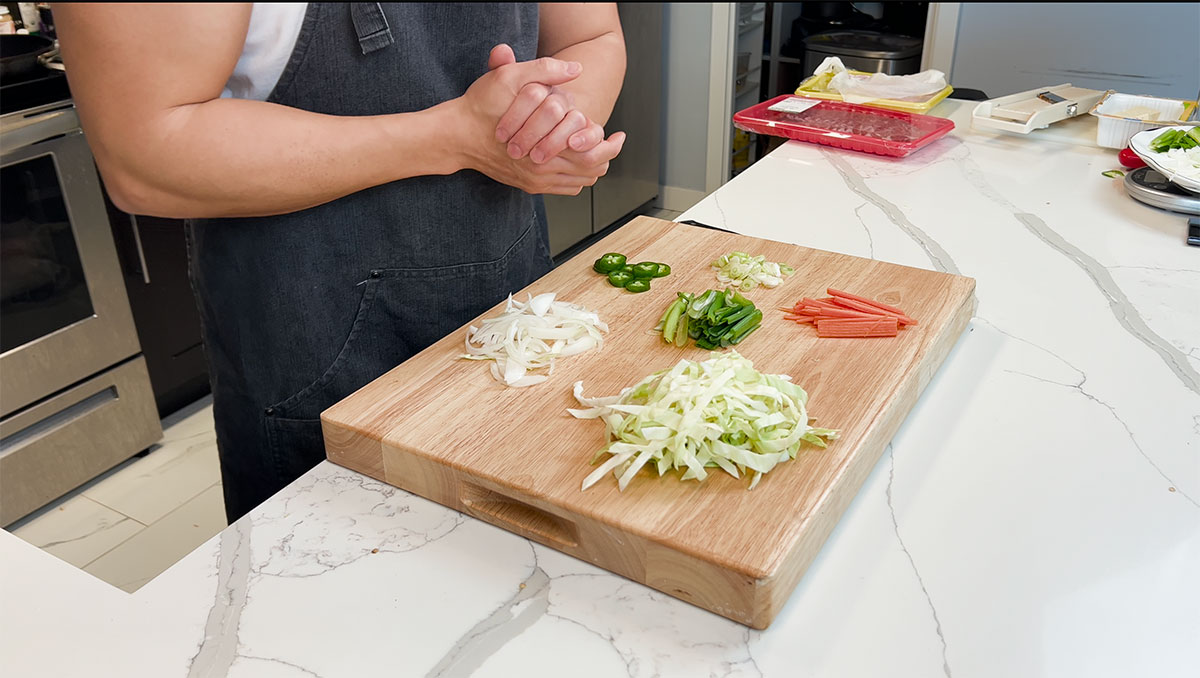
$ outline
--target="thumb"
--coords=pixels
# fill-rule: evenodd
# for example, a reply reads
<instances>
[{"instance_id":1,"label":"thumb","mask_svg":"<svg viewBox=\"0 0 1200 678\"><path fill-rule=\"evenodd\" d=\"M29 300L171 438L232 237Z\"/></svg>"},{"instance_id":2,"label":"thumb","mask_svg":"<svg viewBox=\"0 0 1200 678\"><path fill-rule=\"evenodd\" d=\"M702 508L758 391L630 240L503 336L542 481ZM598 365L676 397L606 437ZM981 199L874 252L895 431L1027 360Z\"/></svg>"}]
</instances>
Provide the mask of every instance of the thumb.
<instances>
[{"instance_id":1,"label":"thumb","mask_svg":"<svg viewBox=\"0 0 1200 678\"><path fill-rule=\"evenodd\" d=\"M534 82L549 86L562 85L575 79L582 73L583 67L579 62L561 60L550 57L542 57L535 60L517 63L512 71L515 91L518 91L527 84Z\"/></svg>"},{"instance_id":2,"label":"thumb","mask_svg":"<svg viewBox=\"0 0 1200 678\"><path fill-rule=\"evenodd\" d=\"M488 65L488 71L493 70L504 65L516 63L515 55L511 47L506 44L499 44L494 47L489 54Z\"/></svg>"}]
</instances>

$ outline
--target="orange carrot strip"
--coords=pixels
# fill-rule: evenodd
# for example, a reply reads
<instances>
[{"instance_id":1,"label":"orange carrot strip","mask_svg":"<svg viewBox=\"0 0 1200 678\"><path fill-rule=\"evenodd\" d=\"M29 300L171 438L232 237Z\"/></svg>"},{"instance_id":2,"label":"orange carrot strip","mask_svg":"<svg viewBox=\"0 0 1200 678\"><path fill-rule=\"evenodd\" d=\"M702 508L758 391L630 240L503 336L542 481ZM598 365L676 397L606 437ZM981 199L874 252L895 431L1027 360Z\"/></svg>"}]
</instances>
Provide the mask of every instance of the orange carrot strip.
<instances>
[{"instance_id":1,"label":"orange carrot strip","mask_svg":"<svg viewBox=\"0 0 1200 678\"><path fill-rule=\"evenodd\" d=\"M916 321L906 315L889 311L885 311L869 304L852 299L846 298L838 298L837 303L842 306L867 313L872 313L897 318L900 323L904 325L915 325Z\"/></svg>"},{"instance_id":2,"label":"orange carrot strip","mask_svg":"<svg viewBox=\"0 0 1200 678\"><path fill-rule=\"evenodd\" d=\"M835 297L840 297L853 300L873 306L881 310L907 317L907 314L901 309L870 299L839 290L828 288L827 293Z\"/></svg>"},{"instance_id":3,"label":"orange carrot strip","mask_svg":"<svg viewBox=\"0 0 1200 678\"><path fill-rule=\"evenodd\" d=\"M835 305L832 300L826 301L804 297L800 303L807 306L828 307L834 307Z\"/></svg>"},{"instance_id":4,"label":"orange carrot strip","mask_svg":"<svg viewBox=\"0 0 1200 678\"><path fill-rule=\"evenodd\" d=\"M889 317L876 320L834 318L836 319L817 319L815 323L819 337L841 338L876 337L895 337L898 333L898 320L894 317Z\"/></svg>"},{"instance_id":5,"label":"orange carrot strip","mask_svg":"<svg viewBox=\"0 0 1200 678\"><path fill-rule=\"evenodd\" d=\"M818 311L819 315L832 317L843 318L875 319L893 317L880 313L868 313L860 311L841 308L831 308L823 308Z\"/></svg>"},{"instance_id":6,"label":"orange carrot strip","mask_svg":"<svg viewBox=\"0 0 1200 678\"><path fill-rule=\"evenodd\" d=\"M826 310L832 310L819 307L806 306L796 311L796 315L808 315L813 316L822 315Z\"/></svg>"}]
</instances>

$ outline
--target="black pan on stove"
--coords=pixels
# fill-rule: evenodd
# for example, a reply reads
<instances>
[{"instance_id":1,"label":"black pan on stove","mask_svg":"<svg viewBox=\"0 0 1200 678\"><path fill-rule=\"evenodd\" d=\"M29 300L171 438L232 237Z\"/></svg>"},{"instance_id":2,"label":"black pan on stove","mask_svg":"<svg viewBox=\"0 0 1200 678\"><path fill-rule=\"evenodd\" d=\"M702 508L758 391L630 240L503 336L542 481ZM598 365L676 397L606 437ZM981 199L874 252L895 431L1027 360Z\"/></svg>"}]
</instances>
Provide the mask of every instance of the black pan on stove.
<instances>
[{"instance_id":1,"label":"black pan on stove","mask_svg":"<svg viewBox=\"0 0 1200 678\"><path fill-rule=\"evenodd\" d=\"M49 60L55 57L58 51L53 40L42 36L5 34L0 36L0 79L7 80L22 78L45 68L54 68L56 64L48 65Z\"/></svg>"}]
</instances>

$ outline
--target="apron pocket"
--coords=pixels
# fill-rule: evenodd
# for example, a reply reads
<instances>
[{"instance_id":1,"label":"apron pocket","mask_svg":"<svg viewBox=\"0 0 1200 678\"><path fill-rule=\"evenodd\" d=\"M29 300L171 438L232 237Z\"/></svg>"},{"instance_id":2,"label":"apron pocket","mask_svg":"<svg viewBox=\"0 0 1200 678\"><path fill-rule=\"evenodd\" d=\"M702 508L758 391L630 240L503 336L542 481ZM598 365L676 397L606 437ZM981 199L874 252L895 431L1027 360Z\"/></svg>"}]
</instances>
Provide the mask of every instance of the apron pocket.
<instances>
[{"instance_id":1,"label":"apron pocket","mask_svg":"<svg viewBox=\"0 0 1200 678\"><path fill-rule=\"evenodd\" d=\"M277 416L266 416L265 423L267 438L276 471L284 483L289 482L311 469L326 458L320 419L293 419Z\"/></svg>"},{"instance_id":2,"label":"apron pocket","mask_svg":"<svg viewBox=\"0 0 1200 678\"><path fill-rule=\"evenodd\" d=\"M284 400L267 408L267 419L310 420L318 423L322 411L460 327L547 272L549 268L535 223L529 223L513 243L495 259L483 262L431 268L383 268L371 270L366 280L359 284L365 287L351 327L335 358L326 370L306 387Z\"/></svg>"}]
</instances>

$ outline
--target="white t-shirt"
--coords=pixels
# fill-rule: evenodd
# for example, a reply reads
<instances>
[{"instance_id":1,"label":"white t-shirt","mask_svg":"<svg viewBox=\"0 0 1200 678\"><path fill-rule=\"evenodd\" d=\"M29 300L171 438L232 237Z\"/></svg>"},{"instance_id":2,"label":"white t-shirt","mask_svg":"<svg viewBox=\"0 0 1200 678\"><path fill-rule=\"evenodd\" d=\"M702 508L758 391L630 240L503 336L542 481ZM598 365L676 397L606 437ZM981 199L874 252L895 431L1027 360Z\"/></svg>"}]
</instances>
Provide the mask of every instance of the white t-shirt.
<instances>
[{"instance_id":1,"label":"white t-shirt","mask_svg":"<svg viewBox=\"0 0 1200 678\"><path fill-rule=\"evenodd\" d=\"M309 3L253 3L252 11L247 34L241 55L221 94L223 98L266 100L278 81L291 57Z\"/></svg>"}]
</instances>

